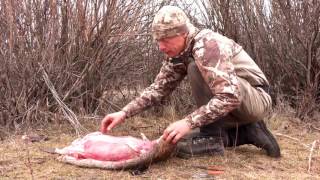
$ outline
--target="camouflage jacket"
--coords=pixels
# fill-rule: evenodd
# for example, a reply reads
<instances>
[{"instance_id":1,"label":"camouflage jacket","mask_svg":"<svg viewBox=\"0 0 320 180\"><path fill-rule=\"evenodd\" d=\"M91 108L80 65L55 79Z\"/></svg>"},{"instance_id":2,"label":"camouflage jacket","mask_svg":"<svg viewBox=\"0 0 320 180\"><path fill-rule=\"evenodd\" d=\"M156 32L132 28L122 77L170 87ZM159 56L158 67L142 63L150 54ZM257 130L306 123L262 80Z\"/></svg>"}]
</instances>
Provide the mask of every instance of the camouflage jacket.
<instances>
[{"instance_id":1,"label":"camouflage jacket","mask_svg":"<svg viewBox=\"0 0 320 180\"><path fill-rule=\"evenodd\" d=\"M242 47L230 39L208 29L204 29L189 36L187 40L187 47L180 57L185 61L189 56L193 57L205 81L208 85L213 93L213 97L207 104L200 107L190 114L185 117L191 128L199 127L213 122L219 118L224 116L240 105L241 99L239 88L239 84L237 70L242 78L246 79L251 84L269 84L261 71L252 59L248 59L249 63L245 62L233 62L234 57L238 55L242 51ZM144 90L140 96L125 106L122 110L126 112L127 117L130 117L160 101L171 93L184 78L187 74L187 68L185 63L175 63L173 59L167 58L163 63L159 73L156 77L154 83Z\"/></svg>"}]
</instances>

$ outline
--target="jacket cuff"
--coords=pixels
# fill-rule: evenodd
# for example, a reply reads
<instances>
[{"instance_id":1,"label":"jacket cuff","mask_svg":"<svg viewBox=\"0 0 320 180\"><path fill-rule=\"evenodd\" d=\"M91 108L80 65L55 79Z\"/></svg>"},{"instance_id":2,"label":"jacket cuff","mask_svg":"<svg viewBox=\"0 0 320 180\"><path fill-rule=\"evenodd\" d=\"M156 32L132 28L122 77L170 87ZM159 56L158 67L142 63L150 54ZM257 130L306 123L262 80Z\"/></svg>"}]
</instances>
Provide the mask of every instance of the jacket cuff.
<instances>
[{"instance_id":1,"label":"jacket cuff","mask_svg":"<svg viewBox=\"0 0 320 180\"><path fill-rule=\"evenodd\" d=\"M121 109L121 111L125 112L125 116L126 118L130 118L130 116L131 118L130 113L127 108L123 107L125 108Z\"/></svg>"},{"instance_id":2,"label":"jacket cuff","mask_svg":"<svg viewBox=\"0 0 320 180\"><path fill-rule=\"evenodd\" d=\"M192 119L188 118L187 117L186 121L188 124L190 128L190 129L194 129L198 127L197 125Z\"/></svg>"}]
</instances>

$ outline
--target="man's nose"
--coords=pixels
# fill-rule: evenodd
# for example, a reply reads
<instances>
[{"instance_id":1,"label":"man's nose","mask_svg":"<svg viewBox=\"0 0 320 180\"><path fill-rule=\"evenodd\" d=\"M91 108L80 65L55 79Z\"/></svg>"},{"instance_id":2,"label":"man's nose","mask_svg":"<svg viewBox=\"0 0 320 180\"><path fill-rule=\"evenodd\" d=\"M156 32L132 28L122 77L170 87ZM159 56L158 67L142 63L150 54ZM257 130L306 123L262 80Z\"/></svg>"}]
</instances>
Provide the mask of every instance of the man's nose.
<instances>
[{"instance_id":1,"label":"man's nose","mask_svg":"<svg viewBox=\"0 0 320 180\"><path fill-rule=\"evenodd\" d=\"M166 48L165 44L160 41L158 44L159 48L160 51L165 52Z\"/></svg>"}]
</instances>

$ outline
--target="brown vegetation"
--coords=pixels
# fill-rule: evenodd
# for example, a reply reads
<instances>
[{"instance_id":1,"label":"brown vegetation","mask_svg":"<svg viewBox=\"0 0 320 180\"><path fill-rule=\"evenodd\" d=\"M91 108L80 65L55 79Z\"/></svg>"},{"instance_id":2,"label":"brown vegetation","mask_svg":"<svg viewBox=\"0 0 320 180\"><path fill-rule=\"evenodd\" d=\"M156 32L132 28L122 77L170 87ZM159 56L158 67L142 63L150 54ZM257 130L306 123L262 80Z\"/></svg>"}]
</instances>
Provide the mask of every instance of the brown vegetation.
<instances>
[{"instance_id":1,"label":"brown vegetation","mask_svg":"<svg viewBox=\"0 0 320 180\"><path fill-rule=\"evenodd\" d=\"M21 136L11 136L4 141L0 141L0 175L1 179L105 179L199 179L207 171L194 167L197 166L207 166L211 165L223 167L225 169L224 173L210 179L320 179L320 148L319 143L315 146L312 154L310 153L313 145L314 140L320 136L320 131L314 131L313 129L301 128L299 123L293 123L289 118L273 117L268 122L269 127L272 127L273 132L276 136L282 149L282 156L279 160L266 156L265 152L251 145L246 145L234 148L232 147L227 149L224 156L206 156L189 159L182 159L175 157L151 165L144 175L132 176L129 171L116 171L85 168L81 168L56 161L57 156L40 151L41 148L52 147L62 148L70 144L77 136L71 132L72 128L66 124L62 126L58 124L54 124L45 129L39 129L35 132L47 136L50 140L26 144L21 140ZM162 131L157 131L166 127L171 121L167 118L159 118L150 117L146 118L136 118L122 126L116 128L113 132L114 135L133 135L139 138L139 133L143 132L151 139L159 137ZM88 122L87 120L83 125L91 131L96 131L99 121ZM310 154L312 158L309 162ZM168 116L170 119L175 117Z\"/></svg>"},{"instance_id":2,"label":"brown vegetation","mask_svg":"<svg viewBox=\"0 0 320 180\"><path fill-rule=\"evenodd\" d=\"M84 116L89 114L95 116L102 116L106 113L117 110L135 96L142 89L151 83L161 64L162 55L158 53L150 35L150 23L155 12L162 6L169 3L180 3L173 1L147 1L93 0L80 0L76 1L64 0L20 0L5 0L0 3L0 134L4 134L11 128L19 129L29 125L45 125L51 121L58 121L65 118L76 121L78 116ZM320 93L320 1L300 1L296 0L286 1L279 0L265 1L224 0L214 1L209 0L185 5L186 11L195 14L195 8L203 6L197 16L191 17L197 26L211 28L230 37L242 45L256 61L267 75L272 85L275 102L285 101L294 108L296 117L309 121L317 118L315 113L319 111ZM175 94L179 94L164 102L172 107L173 111L179 109L178 115L185 114L193 107L188 85L183 83ZM162 114L168 110L157 107L152 111ZM196 18L205 17L201 20Z\"/></svg>"}]
</instances>

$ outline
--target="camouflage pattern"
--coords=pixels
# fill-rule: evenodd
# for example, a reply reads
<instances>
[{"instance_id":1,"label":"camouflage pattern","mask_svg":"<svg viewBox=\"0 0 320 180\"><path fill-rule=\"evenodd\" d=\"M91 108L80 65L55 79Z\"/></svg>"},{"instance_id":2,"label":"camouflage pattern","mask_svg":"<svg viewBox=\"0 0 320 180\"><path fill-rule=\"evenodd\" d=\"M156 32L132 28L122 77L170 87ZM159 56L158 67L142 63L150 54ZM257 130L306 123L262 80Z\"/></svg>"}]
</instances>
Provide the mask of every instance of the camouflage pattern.
<instances>
[{"instance_id":1,"label":"camouflage pattern","mask_svg":"<svg viewBox=\"0 0 320 180\"><path fill-rule=\"evenodd\" d=\"M159 102L171 93L184 78L187 74L187 62L190 55L194 58L195 62L199 69L203 78L208 85L214 97L206 104L200 107L184 118L189 124L191 128L200 127L209 124L226 115L235 109L240 107L243 97L248 98L242 87L242 79L247 80L248 86L265 85L269 84L262 72L252 59L245 57L246 60L239 58L244 52L241 46L236 43L232 40L208 29L205 29L199 32L193 25L188 33L186 49L181 53L179 57L172 58L168 58L164 61L160 71L153 84L146 88L140 96L121 109L126 112L126 116L130 117ZM267 104L271 102L268 98L265 102ZM174 60L181 59L180 63ZM248 106L252 109L253 104ZM190 45L193 41L193 46ZM249 98L254 100L256 98ZM246 104L250 104L251 101Z\"/></svg>"},{"instance_id":2,"label":"camouflage pattern","mask_svg":"<svg viewBox=\"0 0 320 180\"><path fill-rule=\"evenodd\" d=\"M156 41L163 38L175 36L183 33L187 33L192 26L193 26L190 22L189 18L186 15L180 8L173 6L163 6L158 12L155 16L152 25L152 31L153 37Z\"/></svg>"}]
</instances>

